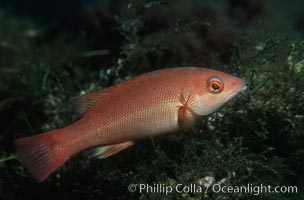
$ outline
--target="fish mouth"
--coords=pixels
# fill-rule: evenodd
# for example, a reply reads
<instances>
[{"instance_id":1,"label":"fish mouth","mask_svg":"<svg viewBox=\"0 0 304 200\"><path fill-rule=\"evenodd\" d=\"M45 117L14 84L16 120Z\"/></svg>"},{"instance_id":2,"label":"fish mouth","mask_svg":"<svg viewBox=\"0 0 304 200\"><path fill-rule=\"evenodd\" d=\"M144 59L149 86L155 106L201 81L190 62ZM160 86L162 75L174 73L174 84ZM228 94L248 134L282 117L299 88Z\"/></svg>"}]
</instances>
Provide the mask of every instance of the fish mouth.
<instances>
[{"instance_id":1,"label":"fish mouth","mask_svg":"<svg viewBox=\"0 0 304 200\"><path fill-rule=\"evenodd\" d=\"M227 102L228 102L236 96L239 92L233 92L233 93L227 96L224 101Z\"/></svg>"},{"instance_id":2,"label":"fish mouth","mask_svg":"<svg viewBox=\"0 0 304 200\"><path fill-rule=\"evenodd\" d=\"M245 91L246 90L248 86L246 82L243 84L243 86L240 91L241 92Z\"/></svg>"},{"instance_id":3,"label":"fish mouth","mask_svg":"<svg viewBox=\"0 0 304 200\"><path fill-rule=\"evenodd\" d=\"M247 83L245 82L241 88L240 89L240 90L234 92L227 96L224 101L227 102L234 98L236 96L240 93L246 90L247 88Z\"/></svg>"}]
</instances>

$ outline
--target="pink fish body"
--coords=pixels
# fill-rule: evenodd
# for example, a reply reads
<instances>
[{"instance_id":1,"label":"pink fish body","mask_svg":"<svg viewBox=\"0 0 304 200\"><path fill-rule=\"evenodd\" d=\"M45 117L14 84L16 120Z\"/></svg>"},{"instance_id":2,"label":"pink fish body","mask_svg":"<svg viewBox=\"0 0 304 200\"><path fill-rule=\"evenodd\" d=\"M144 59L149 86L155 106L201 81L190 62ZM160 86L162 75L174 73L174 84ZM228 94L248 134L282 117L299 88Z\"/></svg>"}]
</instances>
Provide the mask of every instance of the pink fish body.
<instances>
[{"instance_id":1,"label":"pink fish body","mask_svg":"<svg viewBox=\"0 0 304 200\"><path fill-rule=\"evenodd\" d=\"M165 69L145 74L117 85L95 93L86 94L75 101L77 105L78 111L83 117L78 121L73 124L63 128L47 132L39 135L17 139L15 142L16 146L16 151L29 170L38 181L43 181L51 173L55 170L73 155L85 149L97 146L94 156L104 158L114 154L130 146L136 141L140 139L182 131L190 128L197 117L210 114L214 112L231 99L246 88L245 82L240 79L222 72L204 68L194 67L181 67L177 68Z\"/></svg>"}]
</instances>

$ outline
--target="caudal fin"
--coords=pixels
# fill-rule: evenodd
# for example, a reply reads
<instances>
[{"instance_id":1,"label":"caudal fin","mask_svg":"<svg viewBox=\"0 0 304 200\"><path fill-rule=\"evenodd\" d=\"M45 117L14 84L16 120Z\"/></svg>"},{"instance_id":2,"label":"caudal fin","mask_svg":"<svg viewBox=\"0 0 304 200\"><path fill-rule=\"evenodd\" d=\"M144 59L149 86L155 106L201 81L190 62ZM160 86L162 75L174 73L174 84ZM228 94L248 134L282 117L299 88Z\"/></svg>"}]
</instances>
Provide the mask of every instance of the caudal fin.
<instances>
[{"instance_id":1,"label":"caudal fin","mask_svg":"<svg viewBox=\"0 0 304 200\"><path fill-rule=\"evenodd\" d=\"M16 152L18 156L19 154L20 160L24 162L29 171L37 181L41 182L45 180L48 176L50 174L54 171L67 160L72 155L62 147L62 144L58 144L54 138L56 131L51 132L35 136L28 137L22 138L15 140Z\"/></svg>"}]
</instances>

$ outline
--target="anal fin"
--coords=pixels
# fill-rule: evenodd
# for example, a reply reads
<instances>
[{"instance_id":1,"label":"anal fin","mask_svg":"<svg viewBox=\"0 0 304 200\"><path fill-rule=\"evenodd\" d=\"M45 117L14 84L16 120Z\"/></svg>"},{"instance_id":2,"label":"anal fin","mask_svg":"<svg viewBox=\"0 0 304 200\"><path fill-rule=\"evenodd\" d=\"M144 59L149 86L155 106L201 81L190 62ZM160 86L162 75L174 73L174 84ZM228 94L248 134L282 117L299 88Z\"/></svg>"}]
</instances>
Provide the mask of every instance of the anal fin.
<instances>
[{"instance_id":1,"label":"anal fin","mask_svg":"<svg viewBox=\"0 0 304 200\"><path fill-rule=\"evenodd\" d=\"M113 155L133 145L135 143L132 141L126 141L126 142L115 144L103 146L94 148L92 151L91 155L92 157L96 157L100 159L103 159Z\"/></svg>"}]
</instances>

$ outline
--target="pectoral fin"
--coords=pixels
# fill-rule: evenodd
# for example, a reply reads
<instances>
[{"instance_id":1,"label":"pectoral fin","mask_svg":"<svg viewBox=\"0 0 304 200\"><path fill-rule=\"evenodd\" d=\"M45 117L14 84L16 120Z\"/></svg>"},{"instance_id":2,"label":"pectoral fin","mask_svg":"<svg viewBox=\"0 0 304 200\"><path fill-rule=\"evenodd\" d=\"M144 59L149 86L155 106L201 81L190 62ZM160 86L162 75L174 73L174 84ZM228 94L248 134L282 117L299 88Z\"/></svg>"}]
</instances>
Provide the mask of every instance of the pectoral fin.
<instances>
[{"instance_id":1,"label":"pectoral fin","mask_svg":"<svg viewBox=\"0 0 304 200\"><path fill-rule=\"evenodd\" d=\"M111 145L103 146L92 149L91 154L92 157L96 157L100 159L106 158L115 154L133 145L135 143L132 141L127 141L125 142Z\"/></svg>"},{"instance_id":2,"label":"pectoral fin","mask_svg":"<svg viewBox=\"0 0 304 200\"><path fill-rule=\"evenodd\" d=\"M180 124L184 126L191 127L194 122L197 115L195 114L193 110L195 109L196 105L196 101L194 97L189 91L192 91L189 89L183 89L181 90L180 103L183 104L179 107L178 112L178 119Z\"/></svg>"},{"instance_id":3,"label":"pectoral fin","mask_svg":"<svg viewBox=\"0 0 304 200\"><path fill-rule=\"evenodd\" d=\"M178 112L178 116L179 124L184 127L188 127L192 129L194 131L192 132L198 133L200 132L199 128L194 125L196 125L195 123L200 116L198 115L194 112L196 105L197 100L196 100L195 96L191 95L191 93L185 91L192 91L183 89L182 91L181 89L180 103L181 101L182 106L179 107Z\"/></svg>"}]
</instances>

